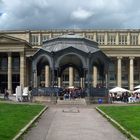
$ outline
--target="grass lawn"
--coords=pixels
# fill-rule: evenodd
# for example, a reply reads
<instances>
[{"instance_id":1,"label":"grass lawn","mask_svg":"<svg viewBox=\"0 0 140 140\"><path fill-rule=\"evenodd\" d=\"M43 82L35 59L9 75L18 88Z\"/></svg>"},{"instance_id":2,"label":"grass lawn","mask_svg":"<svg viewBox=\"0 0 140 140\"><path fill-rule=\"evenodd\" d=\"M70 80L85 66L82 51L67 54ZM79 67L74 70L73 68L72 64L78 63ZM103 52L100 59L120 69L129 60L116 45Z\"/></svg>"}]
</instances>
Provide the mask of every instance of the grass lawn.
<instances>
[{"instance_id":1,"label":"grass lawn","mask_svg":"<svg viewBox=\"0 0 140 140\"><path fill-rule=\"evenodd\" d=\"M140 106L100 106L99 108L115 120L119 123L127 130L130 132L135 136L140 139Z\"/></svg>"},{"instance_id":2,"label":"grass lawn","mask_svg":"<svg viewBox=\"0 0 140 140\"><path fill-rule=\"evenodd\" d=\"M36 115L44 108L44 106L38 105L30 105L16 104L0 103L0 140L11 140L19 131L21 129Z\"/></svg>"}]
</instances>

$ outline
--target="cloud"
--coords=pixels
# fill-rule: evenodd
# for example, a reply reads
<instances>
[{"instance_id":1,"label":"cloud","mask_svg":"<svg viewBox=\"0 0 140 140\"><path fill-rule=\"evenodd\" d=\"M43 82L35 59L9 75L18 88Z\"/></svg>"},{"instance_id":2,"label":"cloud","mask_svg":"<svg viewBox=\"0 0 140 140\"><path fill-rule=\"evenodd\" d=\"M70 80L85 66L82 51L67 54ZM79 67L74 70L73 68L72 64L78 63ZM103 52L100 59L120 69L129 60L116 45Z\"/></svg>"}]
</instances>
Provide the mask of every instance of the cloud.
<instances>
[{"instance_id":1,"label":"cloud","mask_svg":"<svg viewBox=\"0 0 140 140\"><path fill-rule=\"evenodd\" d=\"M114 0L116 1L108 0L88 0L88 2L84 0L23 0L4 0L2 1L0 0L0 29L34 29L67 28L103 28L101 29L110 28L139 28L140 26L140 19L137 17L140 17L140 13L139 9L140 1L138 0L132 1L134 0Z\"/></svg>"},{"instance_id":2,"label":"cloud","mask_svg":"<svg viewBox=\"0 0 140 140\"><path fill-rule=\"evenodd\" d=\"M83 20L86 20L92 16L93 14L93 12L86 10L80 7L79 8L74 11L73 10L71 17L72 15L72 19L77 20L81 20L79 21Z\"/></svg>"}]
</instances>

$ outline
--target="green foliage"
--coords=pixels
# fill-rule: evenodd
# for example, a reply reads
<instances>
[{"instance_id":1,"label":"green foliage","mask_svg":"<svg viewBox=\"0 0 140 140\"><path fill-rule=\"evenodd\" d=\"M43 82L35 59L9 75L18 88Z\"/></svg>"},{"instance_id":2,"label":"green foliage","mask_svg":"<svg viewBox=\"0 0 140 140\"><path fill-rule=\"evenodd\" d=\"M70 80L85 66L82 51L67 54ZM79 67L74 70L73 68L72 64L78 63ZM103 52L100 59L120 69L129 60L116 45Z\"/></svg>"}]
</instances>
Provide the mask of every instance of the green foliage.
<instances>
[{"instance_id":1,"label":"green foliage","mask_svg":"<svg viewBox=\"0 0 140 140\"><path fill-rule=\"evenodd\" d=\"M3 140L9 140L13 138L19 131L21 129L36 115L42 110L44 106L38 105L31 105L15 104L10 104L0 103L0 139Z\"/></svg>"},{"instance_id":2,"label":"green foliage","mask_svg":"<svg viewBox=\"0 0 140 140\"><path fill-rule=\"evenodd\" d=\"M99 108L115 120L120 124L128 131L130 132L134 135L140 139L140 106L100 106Z\"/></svg>"}]
</instances>

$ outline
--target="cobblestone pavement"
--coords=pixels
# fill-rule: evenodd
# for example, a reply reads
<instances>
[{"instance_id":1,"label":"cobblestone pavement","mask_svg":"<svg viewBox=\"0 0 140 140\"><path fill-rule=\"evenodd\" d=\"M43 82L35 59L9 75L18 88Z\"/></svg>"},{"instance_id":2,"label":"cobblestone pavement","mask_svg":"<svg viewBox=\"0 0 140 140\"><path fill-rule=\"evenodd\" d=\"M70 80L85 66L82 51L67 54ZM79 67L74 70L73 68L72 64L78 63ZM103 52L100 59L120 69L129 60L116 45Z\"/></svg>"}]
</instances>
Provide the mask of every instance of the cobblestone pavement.
<instances>
[{"instance_id":1,"label":"cobblestone pavement","mask_svg":"<svg viewBox=\"0 0 140 140\"><path fill-rule=\"evenodd\" d=\"M126 140L128 139L115 128L104 118L94 109L96 108L86 107L82 107L58 106L51 106L41 117L39 121L25 134L23 138L25 140Z\"/></svg>"}]
</instances>

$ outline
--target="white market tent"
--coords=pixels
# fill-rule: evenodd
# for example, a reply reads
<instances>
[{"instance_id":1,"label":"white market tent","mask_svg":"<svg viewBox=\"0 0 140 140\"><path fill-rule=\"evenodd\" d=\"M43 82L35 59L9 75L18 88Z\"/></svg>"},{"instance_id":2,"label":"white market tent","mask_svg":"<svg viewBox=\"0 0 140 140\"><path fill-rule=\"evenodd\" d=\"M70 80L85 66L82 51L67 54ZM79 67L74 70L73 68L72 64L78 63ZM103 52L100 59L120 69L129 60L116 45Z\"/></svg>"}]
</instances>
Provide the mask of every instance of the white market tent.
<instances>
[{"instance_id":1,"label":"white market tent","mask_svg":"<svg viewBox=\"0 0 140 140\"><path fill-rule=\"evenodd\" d=\"M138 89L133 92L134 93L140 93L140 89Z\"/></svg>"},{"instance_id":2,"label":"white market tent","mask_svg":"<svg viewBox=\"0 0 140 140\"><path fill-rule=\"evenodd\" d=\"M67 88L71 89L74 89L74 86L70 86Z\"/></svg>"},{"instance_id":3,"label":"white market tent","mask_svg":"<svg viewBox=\"0 0 140 140\"><path fill-rule=\"evenodd\" d=\"M121 94L125 92L131 92L128 90L120 87L116 87L108 91L111 93L116 93Z\"/></svg>"},{"instance_id":4,"label":"white market tent","mask_svg":"<svg viewBox=\"0 0 140 140\"><path fill-rule=\"evenodd\" d=\"M140 89L140 85L139 85L135 87L133 88L135 89Z\"/></svg>"}]
</instances>

